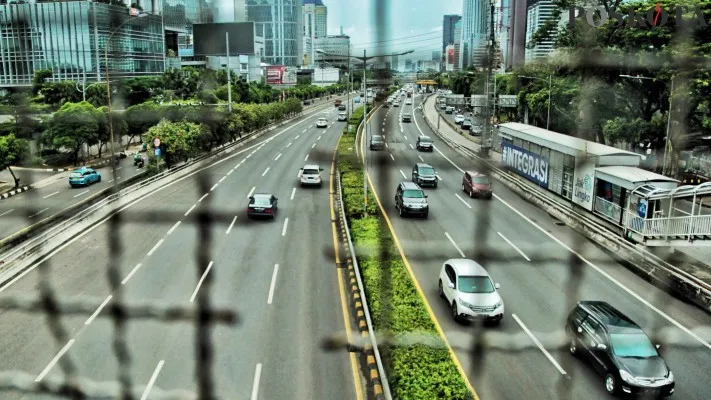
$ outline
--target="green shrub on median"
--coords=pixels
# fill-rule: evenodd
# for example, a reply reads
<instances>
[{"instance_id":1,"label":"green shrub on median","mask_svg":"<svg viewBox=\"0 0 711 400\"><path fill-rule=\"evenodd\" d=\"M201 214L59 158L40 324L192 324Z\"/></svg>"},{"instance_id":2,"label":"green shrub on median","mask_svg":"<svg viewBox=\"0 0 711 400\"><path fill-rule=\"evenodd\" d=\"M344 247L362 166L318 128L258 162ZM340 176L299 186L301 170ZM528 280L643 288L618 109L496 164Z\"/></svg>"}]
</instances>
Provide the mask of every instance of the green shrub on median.
<instances>
[{"instance_id":1,"label":"green shrub on median","mask_svg":"<svg viewBox=\"0 0 711 400\"><path fill-rule=\"evenodd\" d=\"M393 336L404 335L414 335L430 338L434 346L420 344L396 347L381 346L381 352L393 398L402 399L450 399L454 400L473 399L473 394L468 389L435 326L400 256L388 227L380 212L372 192L368 193L368 216L363 215L363 170L355 152L354 136L341 136L338 148L338 168L341 174L344 207L357 253L358 260L375 331L383 333L390 332ZM387 257L381 261L383 253Z\"/></svg>"}]
</instances>

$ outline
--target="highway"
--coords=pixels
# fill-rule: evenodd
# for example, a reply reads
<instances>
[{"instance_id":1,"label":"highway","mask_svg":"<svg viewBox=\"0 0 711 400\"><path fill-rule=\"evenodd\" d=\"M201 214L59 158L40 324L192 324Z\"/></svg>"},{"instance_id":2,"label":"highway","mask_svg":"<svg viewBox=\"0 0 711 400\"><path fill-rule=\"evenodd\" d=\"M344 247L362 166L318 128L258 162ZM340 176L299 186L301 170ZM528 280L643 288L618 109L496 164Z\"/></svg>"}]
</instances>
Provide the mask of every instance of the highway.
<instances>
[{"instance_id":1,"label":"highway","mask_svg":"<svg viewBox=\"0 0 711 400\"><path fill-rule=\"evenodd\" d=\"M675 399L711 399L708 372L711 368L711 337L708 333L711 317L693 306L680 301L635 275L617 262L608 254L568 227L557 224L547 213L528 203L494 180L494 200L469 199L461 190L463 170L481 170L474 161L455 152L431 131L419 112L403 102L400 108L380 108L370 122L370 134L385 134L387 146L384 151L367 152L369 174L418 283L477 393L483 399L606 399L602 377L595 374L589 365L569 355L563 332L565 318L578 300L604 300L621 310L644 328L650 336L656 333L665 359L674 373L676 384ZM513 339L485 352L481 355L470 349L475 324L458 324L452 320L449 306L437 294L437 279L444 260L462 257L474 259L486 267L495 281L500 284L507 314L499 327L483 327L483 333L512 335ZM430 210L429 219L398 217L393 199L397 183L411 179L411 168L418 162L426 162L434 167L441 178L438 189L426 188ZM418 152L414 147L417 136L423 134L433 137L436 151L430 153ZM413 123L399 123L402 112L414 115ZM556 340L564 346L555 348L541 344ZM415 96L414 107L420 105L423 97Z\"/></svg>"},{"instance_id":2,"label":"highway","mask_svg":"<svg viewBox=\"0 0 711 400\"><path fill-rule=\"evenodd\" d=\"M45 178L39 187L8 198L0 200L0 239L7 237L82 200L111 186L116 180L121 181L144 171L133 166L133 159L129 157L121 160L116 170L117 178L112 177L112 167L106 166L98 169L102 176L102 181L86 187L70 188L68 180L71 171L52 174ZM28 171L21 171L26 176ZM23 182L30 181L23 178ZM42 173L43 178L46 173Z\"/></svg>"},{"instance_id":3,"label":"highway","mask_svg":"<svg viewBox=\"0 0 711 400\"><path fill-rule=\"evenodd\" d=\"M209 288L211 304L236 310L242 322L236 327L217 326L213 330L215 393L221 399L359 399L360 381L354 382L353 357L344 351L327 353L319 348L322 339L346 330L333 251L328 182L331 159L344 123L336 121L338 111L333 107L310 115L304 120L277 130L231 153L203 171L163 187L121 213L140 215L145 222L126 222L117 233L121 239L120 257L121 291L126 301L143 301L191 306L198 291ZM117 380L117 363L113 353L113 327L110 319L85 316L63 318L70 342L54 343L43 316L1 310L3 346L0 350L0 370L21 370L37 375L39 380L62 375L56 360L69 356L76 364L80 375L97 381ZM132 365L129 375L135 385L146 385L151 381L161 390L184 389L196 392L195 328L189 323L165 323L143 320L130 322L127 333ZM109 255L109 223L94 225L45 262L51 264L54 290L64 299L92 296L98 309L114 300L105 272ZM182 221L187 215L209 209L234 215L234 219L211 226L212 243L207 249L211 263L201 277L195 259L202 244L197 226ZM279 197L279 211L275 220L248 220L245 211L250 193L269 192ZM0 290L3 295L36 293L40 268L35 268ZM297 174L305 163L321 165L325 182L322 188L299 188ZM174 211L174 220L152 220L152 213ZM329 119L328 129L314 127L318 116ZM2 399L31 398L18 393L3 393Z\"/></svg>"}]
</instances>

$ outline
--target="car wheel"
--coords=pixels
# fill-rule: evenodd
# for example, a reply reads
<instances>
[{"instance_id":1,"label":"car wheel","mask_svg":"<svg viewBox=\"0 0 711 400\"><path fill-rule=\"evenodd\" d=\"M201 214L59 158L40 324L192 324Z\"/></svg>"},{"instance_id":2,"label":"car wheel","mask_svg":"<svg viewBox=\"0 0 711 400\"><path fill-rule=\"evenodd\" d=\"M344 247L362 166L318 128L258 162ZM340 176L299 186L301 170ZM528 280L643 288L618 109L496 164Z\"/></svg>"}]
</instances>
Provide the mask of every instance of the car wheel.
<instances>
[{"instance_id":1,"label":"car wheel","mask_svg":"<svg viewBox=\"0 0 711 400\"><path fill-rule=\"evenodd\" d=\"M424 219L428 219L428 212L423 215Z\"/></svg>"},{"instance_id":2,"label":"car wheel","mask_svg":"<svg viewBox=\"0 0 711 400\"><path fill-rule=\"evenodd\" d=\"M577 356L577 344L575 339L573 338L571 338L569 349L570 354L574 356Z\"/></svg>"},{"instance_id":3,"label":"car wheel","mask_svg":"<svg viewBox=\"0 0 711 400\"><path fill-rule=\"evenodd\" d=\"M608 393L612 395L616 394L617 390L617 385L616 378L610 373L606 373L604 381L605 385L605 389Z\"/></svg>"},{"instance_id":4,"label":"car wheel","mask_svg":"<svg viewBox=\"0 0 711 400\"><path fill-rule=\"evenodd\" d=\"M452 302L451 310L452 316L454 320L455 321L459 321L459 316L457 306L455 301Z\"/></svg>"},{"instance_id":5,"label":"car wheel","mask_svg":"<svg viewBox=\"0 0 711 400\"><path fill-rule=\"evenodd\" d=\"M443 285L441 280L439 280L438 287L438 293L441 298L445 298L445 295L443 289Z\"/></svg>"},{"instance_id":6,"label":"car wheel","mask_svg":"<svg viewBox=\"0 0 711 400\"><path fill-rule=\"evenodd\" d=\"M471 188L469 191L469 197L472 198L474 197L473 192L473 191Z\"/></svg>"},{"instance_id":7,"label":"car wheel","mask_svg":"<svg viewBox=\"0 0 711 400\"><path fill-rule=\"evenodd\" d=\"M438 185L436 182L433 187L434 188L436 189L438 186Z\"/></svg>"},{"instance_id":8,"label":"car wheel","mask_svg":"<svg viewBox=\"0 0 711 400\"><path fill-rule=\"evenodd\" d=\"M99 176L97 181L97 183L102 181L100 180L102 179L101 176Z\"/></svg>"},{"instance_id":9,"label":"car wheel","mask_svg":"<svg viewBox=\"0 0 711 400\"><path fill-rule=\"evenodd\" d=\"M465 185L463 183L462 186L462 191L466 193Z\"/></svg>"}]
</instances>

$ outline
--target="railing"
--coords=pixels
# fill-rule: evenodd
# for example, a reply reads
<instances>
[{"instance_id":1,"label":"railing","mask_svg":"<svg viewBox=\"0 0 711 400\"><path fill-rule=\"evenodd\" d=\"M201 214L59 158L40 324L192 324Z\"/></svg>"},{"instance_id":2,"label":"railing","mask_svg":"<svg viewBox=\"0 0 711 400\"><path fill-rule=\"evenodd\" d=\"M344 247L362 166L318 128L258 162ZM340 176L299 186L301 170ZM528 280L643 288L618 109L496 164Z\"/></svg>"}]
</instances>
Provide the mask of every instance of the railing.
<instances>
[{"instance_id":1,"label":"railing","mask_svg":"<svg viewBox=\"0 0 711 400\"><path fill-rule=\"evenodd\" d=\"M622 214L622 208L618 205L615 204L600 197L595 197L594 206L594 212L595 212L609 219L616 224L620 224L620 218Z\"/></svg>"},{"instance_id":2,"label":"railing","mask_svg":"<svg viewBox=\"0 0 711 400\"><path fill-rule=\"evenodd\" d=\"M692 216L672 217L645 219L627 210L623 223L626 228L645 237L665 236L668 237L691 236L711 236L711 215L698 215Z\"/></svg>"}]
</instances>

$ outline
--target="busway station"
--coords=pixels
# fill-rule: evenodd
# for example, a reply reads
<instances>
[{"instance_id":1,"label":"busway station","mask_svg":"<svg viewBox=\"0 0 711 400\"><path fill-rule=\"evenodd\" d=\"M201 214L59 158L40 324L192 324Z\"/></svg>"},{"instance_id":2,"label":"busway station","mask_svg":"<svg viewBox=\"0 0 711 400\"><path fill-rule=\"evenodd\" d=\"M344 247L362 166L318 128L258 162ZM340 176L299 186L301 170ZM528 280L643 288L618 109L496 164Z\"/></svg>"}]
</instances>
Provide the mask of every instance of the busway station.
<instances>
[{"instance_id":1,"label":"busway station","mask_svg":"<svg viewBox=\"0 0 711 400\"><path fill-rule=\"evenodd\" d=\"M711 183L694 186L679 186L680 181L639 168L643 155L520 123L505 123L498 126L498 134L501 138L502 163L504 167L530 181L539 187L583 208L598 217L618 227L621 234L630 240L650 246L688 246L711 245L711 199L704 205L704 199L711 194Z\"/></svg>"}]
</instances>

